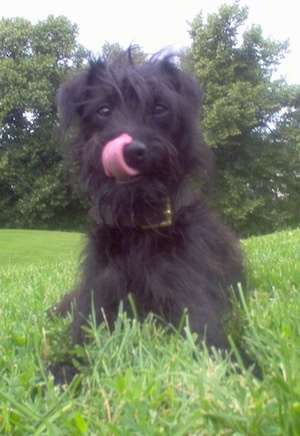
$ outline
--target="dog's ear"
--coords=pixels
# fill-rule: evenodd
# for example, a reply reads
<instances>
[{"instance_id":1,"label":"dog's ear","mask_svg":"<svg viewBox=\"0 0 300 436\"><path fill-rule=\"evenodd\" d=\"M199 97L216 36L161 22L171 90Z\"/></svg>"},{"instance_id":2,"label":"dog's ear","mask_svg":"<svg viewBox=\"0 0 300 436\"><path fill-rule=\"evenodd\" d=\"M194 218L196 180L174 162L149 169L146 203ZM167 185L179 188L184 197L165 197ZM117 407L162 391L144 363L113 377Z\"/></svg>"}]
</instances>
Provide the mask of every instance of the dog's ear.
<instances>
[{"instance_id":1,"label":"dog's ear","mask_svg":"<svg viewBox=\"0 0 300 436\"><path fill-rule=\"evenodd\" d=\"M72 79L61 86L58 93L57 102L60 111L61 125L63 131L66 132L71 125L74 119L78 116L82 116L84 106L87 101L88 90L96 84L103 75L106 69L106 64L99 58L91 59L89 62L89 67L87 70L80 73Z\"/></svg>"},{"instance_id":2,"label":"dog's ear","mask_svg":"<svg viewBox=\"0 0 300 436\"><path fill-rule=\"evenodd\" d=\"M89 62L89 68L86 73L86 85L90 87L94 86L102 80L106 73L107 69L107 64L102 60L103 59L99 57L97 58L91 58Z\"/></svg>"},{"instance_id":3,"label":"dog's ear","mask_svg":"<svg viewBox=\"0 0 300 436\"><path fill-rule=\"evenodd\" d=\"M169 56L166 56L161 62L161 67L164 72L167 73L170 78L172 84L177 93L184 97L197 113L201 105L203 98L203 92L200 86L193 77L186 73L180 69L171 61Z\"/></svg>"},{"instance_id":4,"label":"dog's ear","mask_svg":"<svg viewBox=\"0 0 300 436\"><path fill-rule=\"evenodd\" d=\"M203 100L203 90L193 77L186 73L181 70L178 70L178 74L180 79L180 93L188 98L189 101L195 109L197 112L200 108Z\"/></svg>"},{"instance_id":5,"label":"dog's ear","mask_svg":"<svg viewBox=\"0 0 300 436\"><path fill-rule=\"evenodd\" d=\"M82 72L72 79L61 86L58 93L57 101L60 112L61 126L65 133L71 125L73 120L76 116L80 116L82 109L82 104L85 99L85 95L87 87L88 72Z\"/></svg>"}]
</instances>

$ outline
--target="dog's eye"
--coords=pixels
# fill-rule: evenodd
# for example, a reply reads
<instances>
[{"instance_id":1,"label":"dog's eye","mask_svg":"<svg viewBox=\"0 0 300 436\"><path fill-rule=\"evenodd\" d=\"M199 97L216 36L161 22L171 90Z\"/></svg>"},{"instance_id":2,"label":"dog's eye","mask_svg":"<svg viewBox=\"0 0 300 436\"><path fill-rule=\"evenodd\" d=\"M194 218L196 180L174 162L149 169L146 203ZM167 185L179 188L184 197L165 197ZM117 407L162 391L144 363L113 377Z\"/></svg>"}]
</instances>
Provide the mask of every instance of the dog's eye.
<instances>
[{"instance_id":1,"label":"dog's eye","mask_svg":"<svg viewBox=\"0 0 300 436\"><path fill-rule=\"evenodd\" d=\"M168 110L167 106L162 103L157 103L156 105L155 103L154 110L154 115L159 116L165 115L168 111Z\"/></svg>"},{"instance_id":2,"label":"dog's eye","mask_svg":"<svg viewBox=\"0 0 300 436\"><path fill-rule=\"evenodd\" d=\"M98 109L97 114L102 118L107 118L111 115L112 111L110 107L108 105L104 105L102 106Z\"/></svg>"}]
</instances>

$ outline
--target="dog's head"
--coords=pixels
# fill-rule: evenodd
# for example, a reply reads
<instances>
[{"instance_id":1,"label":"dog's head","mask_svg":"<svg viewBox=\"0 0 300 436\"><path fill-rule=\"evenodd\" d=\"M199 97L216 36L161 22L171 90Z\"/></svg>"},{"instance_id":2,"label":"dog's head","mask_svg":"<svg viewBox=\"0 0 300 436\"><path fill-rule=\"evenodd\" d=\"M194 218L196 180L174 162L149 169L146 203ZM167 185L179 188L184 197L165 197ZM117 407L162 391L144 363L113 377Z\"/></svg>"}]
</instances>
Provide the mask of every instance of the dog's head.
<instances>
[{"instance_id":1,"label":"dog's head","mask_svg":"<svg viewBox=\"0 0 300 436\"><path fill-rule=\"evenodd\" d=\"M153 220L154 211L165 207L166 202L174 202L179 189L192 173L196 173L204 181L210 171L210 154L198 131L199 109L202 97L201 89L192 78L177 67L170 56L161 57L155 56L140 66L134 64L130 50L120 55L112 64L106 64L100 59L90 61L89 68L61 87L58 100L62 118L62 126L66 131L75 121L76 131L73 141L68 145L67 151L79 168L83 179L87 184L90 195L96 203L103 221L120 225L130 219L132 225Z\"/></svg>"}]
</instances>

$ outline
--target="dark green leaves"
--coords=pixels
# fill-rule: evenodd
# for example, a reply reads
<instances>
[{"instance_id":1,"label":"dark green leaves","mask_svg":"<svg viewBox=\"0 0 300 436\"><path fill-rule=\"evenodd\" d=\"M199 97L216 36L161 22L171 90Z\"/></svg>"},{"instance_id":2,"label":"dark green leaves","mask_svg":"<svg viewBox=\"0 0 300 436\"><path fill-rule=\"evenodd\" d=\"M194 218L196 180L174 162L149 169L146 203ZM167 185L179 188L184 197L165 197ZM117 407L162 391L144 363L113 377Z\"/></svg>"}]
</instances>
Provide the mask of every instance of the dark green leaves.
<instances>
[{"instance_id":1,"label":"dark green leaves","mask_svg":"<svg viewBox=\"0 0 300 436\"><path fill-rule=\"evenodd\" d=\"M297 194L296 182L300 172L296 149L299 142L299 98L299 87L291 87L283 80L273 80L273 74L288 48L287 42L279 42L264 37L260 26L247 27L248 9L235 2L232 6L224 5L220 7L218 13L208 15L206 21L200 13L191 24L192 47L188 55L190 60L185 65L193 65L193 69L205 91L202 126L207 143L214 149L217 162L216 202L227 221L243 235L265 232L270 232L275 229L297 224L299 218L295 212L294 200L300 204L299 189Z\"/></svg>"}]
</instances>

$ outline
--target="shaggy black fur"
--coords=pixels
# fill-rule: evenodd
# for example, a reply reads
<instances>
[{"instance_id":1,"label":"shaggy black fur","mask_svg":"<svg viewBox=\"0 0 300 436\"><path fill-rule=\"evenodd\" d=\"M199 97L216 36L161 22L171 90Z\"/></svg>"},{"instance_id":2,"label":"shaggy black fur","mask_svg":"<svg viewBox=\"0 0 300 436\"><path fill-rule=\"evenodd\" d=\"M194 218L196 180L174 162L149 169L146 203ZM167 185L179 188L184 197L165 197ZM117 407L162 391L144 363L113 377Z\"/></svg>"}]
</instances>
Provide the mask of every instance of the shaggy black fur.
<instances>
[{"instance_id":1,"label":"shaggy black fur","mask_svg":"<svg viewBox=\"0 0 300 436\"><path fill-rule=\"evenodd\" d=\"M103 312L112 329L116 318L120 300L129 311L128 294L132 294L138 313L142 318L151 311L175 326L179 325L184 310L187 309L191 330L197 333L200 341L205 337L208 345L224 348L227 342L223 322L231 306L228 288L243 280L242 256L236 239L229 229L223 225L210 209L207 200L211 180L212 164L211 152L204 143L199 130L199 109L203 93L193 79L177 67L171 57L155 56L141 66L134 65L130 49L110 65L100 59L92 60L87 70L62 86L59 99L63 127L67 131L74 121L76 128L74 139L67 146L66 153L84 184L93 203L91 214L95 223L86 250L82 279L77 291L69 295L62 301L59 310L64 313L74 299L76 308L72 329L73 343L84 341L82 326L90 318L92 303L99 323L103 322ZM105 174L102 151L109 142L125 134L130 136L131 142L123 148L123 160L136 174L124 177Z\"/></svg>"}]
</instances>

